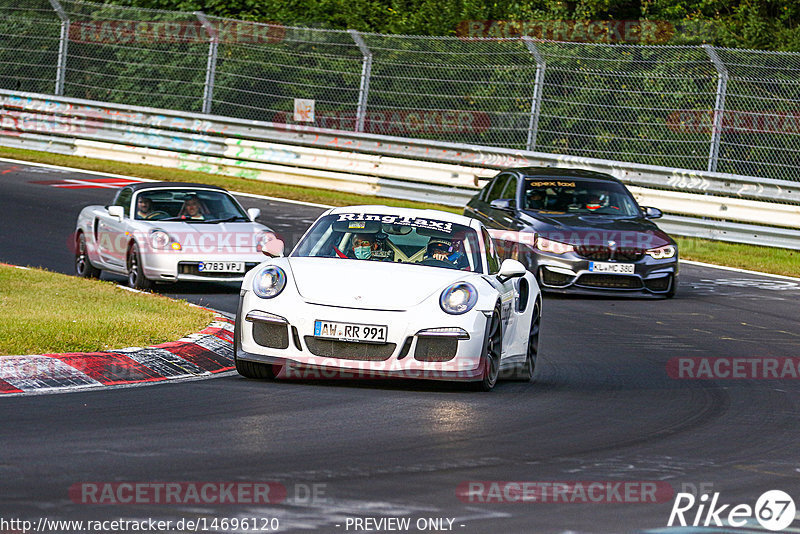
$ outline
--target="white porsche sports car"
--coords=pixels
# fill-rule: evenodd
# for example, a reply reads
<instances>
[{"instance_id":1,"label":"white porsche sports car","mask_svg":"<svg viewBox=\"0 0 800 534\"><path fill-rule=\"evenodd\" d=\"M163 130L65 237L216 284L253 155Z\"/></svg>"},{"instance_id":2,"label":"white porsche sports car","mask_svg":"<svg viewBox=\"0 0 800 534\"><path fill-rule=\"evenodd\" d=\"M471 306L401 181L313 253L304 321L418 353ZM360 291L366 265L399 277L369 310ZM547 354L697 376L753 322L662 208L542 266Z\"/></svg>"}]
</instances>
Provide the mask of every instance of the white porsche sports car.
<instances>
[{"instance_id":1,"label":"white porsche sports car","mask_svg":"<svg viewBox=\"0 0 800 534\"><path fill-rule=\"evenodd\" d=\"M267 249L278 240L269 228L255 221L261 211L254 208L246 211L233 196L221 188L209 185L165 182L150 182L131 185L120 189L111 206L87 206L79 214L75 236L75 270L80 277L96 277L104 270L127 276L129 285L139 289L148 289L154 282L201 281L241 281L247 271L262 262Z\"/></svg>"},{"instance_id":2,"label":"white porsche sports car","mask_svg":"<svg viewBox=\"0 0 800 534\"><path fill-rule=\"evenodd\" d=\"M360 206L329 209L311 226L288 257L272 257L248 273L243 282L235 327L234 352L237 372L248 378L304 377L345 378L368 376L463 381L490 391L499 377L531 380L536 363L542 300L534 276L519 262L510 258L501 264L487 229L477 220L446 212L376 206Z\"/></svg>"}]
</instances>

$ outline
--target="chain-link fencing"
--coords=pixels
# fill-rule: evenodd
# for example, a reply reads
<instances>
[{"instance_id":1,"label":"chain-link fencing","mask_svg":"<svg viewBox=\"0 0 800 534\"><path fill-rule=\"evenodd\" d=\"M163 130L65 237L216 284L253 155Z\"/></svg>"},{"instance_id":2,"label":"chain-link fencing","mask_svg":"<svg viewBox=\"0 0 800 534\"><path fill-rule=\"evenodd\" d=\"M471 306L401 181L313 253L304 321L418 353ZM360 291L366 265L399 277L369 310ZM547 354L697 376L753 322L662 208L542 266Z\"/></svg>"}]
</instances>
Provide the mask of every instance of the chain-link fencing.
<instances>
[{"instance_id":1,"label":"chain-link fencing","mask_svg":"<svg viewBox=\"0 0 800 534\"><path fill-rule=\"evenodd\" d=\"M307 126L516 149L800 181L800 54L714 48L710 46L652 46L544 41L526 38L420 37L294 27L211 17L202 14L140 9L74 0L0 0L0 88Z\"/></svg>"}]
</instances>

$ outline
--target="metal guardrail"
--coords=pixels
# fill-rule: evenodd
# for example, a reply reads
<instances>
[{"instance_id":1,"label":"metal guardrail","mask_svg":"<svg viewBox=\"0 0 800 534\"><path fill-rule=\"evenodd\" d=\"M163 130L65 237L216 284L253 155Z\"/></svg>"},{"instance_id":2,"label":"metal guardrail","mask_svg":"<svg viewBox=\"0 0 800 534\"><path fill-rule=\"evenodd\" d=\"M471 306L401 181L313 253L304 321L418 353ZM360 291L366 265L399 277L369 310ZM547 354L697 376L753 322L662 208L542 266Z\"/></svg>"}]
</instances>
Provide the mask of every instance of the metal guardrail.
<instances>
[{"instance_id":1,"label":"metal guardrail","mask_svg":"<svg viewBox=\"0 0 800 534\"><path fill-rule=\"evenodd\" d=\"M0 144L78 155L210 172L246 178L461 206L498 168L528 166L579 168L607 172L629 184L635 195L675 216L663 220L673 233L749 243L800 249L800 189L790 182L533 152L300 127L288 127L284 124L238 119L0 90L3 133Z\"/></svg>"},{"instance_id":2,"label":"metal guardrail","mask_svg":"<svg viewBox=\"0 0 800 534\"><path fill-rule=\"evenodd\" d=\"M800 228L796 230L735 223L729 222L722 224L715 220L666 215L661 219L657 221L660 228L669 234L697 237L713 240L778 247L797 250L800 242Z\"/></svg>"},{"instance_id":3,"label":"metal guardrail","mask_svg":"<svg viewBox=\"0 0 800 534\"><path fill-rule=\"evenodd\" d=\"M203 145L222 136L345 151L350 151L491 169L500 169L513 166L541 166L584 168L608 173L631 185L653 188L785 203L800 204L800 185L783 180L707 172L563 155L368 134L364 134L269 122L238 119L200 114L9 91L0 89L0 106L5 110L21 111L43 116L52 115L53 121L45 119L40 131L53 131L57 117L72 118L78 122L62 121L65 127L52 133L66 135L71 130L81 134L80 138L89 138L92 129L108 123L125 134L120 140L132 144L141 144L150 136L150 147L157 140L150 134L157 129L194 134L187 143L178 142L178 137L165 136L158 140L159 147L178 151L194 144L193 151L204 151ZM4 117L13 122L15 118L4 111ZM483 173L487 177L493 173Z\"/></svg>"},{"instance_id":4,"label":"metal guardrail","mask_svg":"<svg viewBox=\"0 0 800 534\"><path fill-rule=\"evenodd\" d=\"M309 120L313 126L471 144L757 176L799 182L800 135L797 128L797 103L800 99L800 53L714 47L705 43L713 36L713 23L683 21L669 30L654 21L628 21L619 27L558 21L484 21L462 21L451 36L390 35L344 30L288 26L222 18L201 13L160 10L84 0L0 0L0 88L154 107L297 124ZM315 112L294 115L298 100ZM681 43L677 45L622 44L631 43Z\"/></svg>"}]
</instances>

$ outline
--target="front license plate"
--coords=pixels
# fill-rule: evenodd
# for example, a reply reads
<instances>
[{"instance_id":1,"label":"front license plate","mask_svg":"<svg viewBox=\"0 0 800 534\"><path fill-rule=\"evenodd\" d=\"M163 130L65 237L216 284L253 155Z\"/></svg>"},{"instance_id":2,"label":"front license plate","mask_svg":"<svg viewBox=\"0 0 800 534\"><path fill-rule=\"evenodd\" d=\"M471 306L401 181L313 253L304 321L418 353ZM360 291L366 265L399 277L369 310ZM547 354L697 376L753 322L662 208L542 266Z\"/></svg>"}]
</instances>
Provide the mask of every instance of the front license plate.
<instances>
[{"instance_id":1,"label":"front license plate","mask_svg":"<svg viewBox=\"0 0 800 534\"><path fill-rule=\"evenodd\" d=\"M314 336L319 338L370 343L387 343L387 326L334 322L330 321L316 320L314 328Z\"/></svg>"},{"instance_id":2,"label":"front license plate","mask_svg":"<svg viewBox=\"0 0 800 534\"><path fill-rule=\"evenodd\" d=\"M590 262L589 270L593 272L597 272L621 274L634 274L635 270L635 264L614 263L596 262Z\"/></svg>"},{"instance_id":3,"label":"front license plate","mask_svg":"<svg viewBox=\"0 0 800 534\"><path fill-rule=\"evenodd\" d=\"M245 272L245 262L200 262L199 267L200 272L230 273L241 273Z\"/></svg>"}]
</instances>

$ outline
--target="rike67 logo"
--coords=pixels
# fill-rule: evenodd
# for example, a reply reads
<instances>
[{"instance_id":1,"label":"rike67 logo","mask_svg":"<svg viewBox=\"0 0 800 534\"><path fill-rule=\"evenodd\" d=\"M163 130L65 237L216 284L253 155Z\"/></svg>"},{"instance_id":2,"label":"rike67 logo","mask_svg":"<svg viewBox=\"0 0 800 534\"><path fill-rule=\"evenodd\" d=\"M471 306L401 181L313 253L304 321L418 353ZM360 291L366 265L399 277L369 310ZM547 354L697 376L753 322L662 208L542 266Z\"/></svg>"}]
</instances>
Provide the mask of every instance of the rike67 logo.
<instances>
[{"instance_id":1,"label":"rike67 logo","mask_svg":"<svg viewBox=\"0 0 800 534\"><path fill-rule=\"evenodd\" d=\"M720 503L720 492L715 492L710 498L708 494L702 494L698 499L690 493L678 493L669 517L668 526L678 525L683 526L707 527L712 526L720 527L724 526L743 527L748 525L748 519L754 517L763 528L772 531L780 531L787 528L795 519L796 507L792 497L780 490L771 490L762 494L757 500L754 508L747 504L741 504L733 505Z\"/></svg>"}]
</instances>

